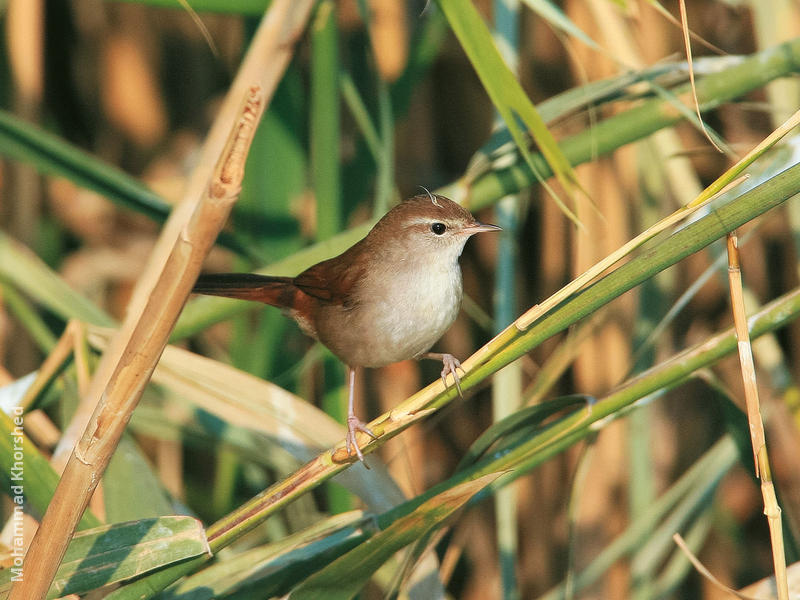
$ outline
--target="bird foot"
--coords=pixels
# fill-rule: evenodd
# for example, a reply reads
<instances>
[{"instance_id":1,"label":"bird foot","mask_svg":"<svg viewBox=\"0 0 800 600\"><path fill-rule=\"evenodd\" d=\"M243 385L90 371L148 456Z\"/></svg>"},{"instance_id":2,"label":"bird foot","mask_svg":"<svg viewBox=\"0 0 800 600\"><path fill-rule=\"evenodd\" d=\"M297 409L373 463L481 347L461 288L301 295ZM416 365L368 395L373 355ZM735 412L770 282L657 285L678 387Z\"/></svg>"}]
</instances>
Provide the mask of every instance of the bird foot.
<instances>
[{"instance_id":1,"label":"bird foot","mask_svg":"<svg viewBox=\"0 0 800 600\"><path fill-rule=\"evenodd\" d=\"M348 430L345 442L345 447L349 455L354 450L359 460L366 466L363 454L358 444L356 434L359 431L365 433L374 439L379 437L367 427L366 424L353 414L348 416L347 421Z\"/></svg>"},{"instance_id":2,"label":"bird foot","mask_svg":"<svg viewBox=\"0 0 800 600\"><path fill-rule=\"evenodd\" d=\"M460 361L450 354L445 353L440 356L443 363L443 368L441 372L441 379L446 388L447 384L446 378L448 374L452 375L460 398L463 398L463 394L460 385L460 377L457 370L461 369L463 373Z\"/></svg>"}]
</instances>

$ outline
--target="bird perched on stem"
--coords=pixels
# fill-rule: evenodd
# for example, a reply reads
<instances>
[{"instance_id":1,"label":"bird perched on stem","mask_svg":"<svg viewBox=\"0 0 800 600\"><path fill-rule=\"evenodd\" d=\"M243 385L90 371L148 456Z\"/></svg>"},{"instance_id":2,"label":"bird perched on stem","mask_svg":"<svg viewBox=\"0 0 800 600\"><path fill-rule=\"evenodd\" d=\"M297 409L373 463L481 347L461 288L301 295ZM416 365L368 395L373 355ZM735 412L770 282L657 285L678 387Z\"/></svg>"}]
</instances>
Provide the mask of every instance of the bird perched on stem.
<instances>
[{"instance_id":1,"label":"bird perched on stem","mask_svg":"<svg viewBox=\"0 0 800 600\"><path fill-rule=\"evenodd\" d=\"M354 413L355 372L358 367L379 367L408 359L432 358L443 362L442 379L446 386L446 376L451 373L460 395L459 362L452 355L427 352L456 319L462 300L462 278L458 260L469 237L476 233L499 230L498 226L480 223L462 206L442 196L429 193L406 200L390 210L363 239L338 256L318 263L294 277L278 277L250 274L219 274L201 275L193 288L194 293L253 300L281 308L296 321L304 332L329 348L347 366L349 387L346 449L363 461L363 454L357 440L357 431L376 439L375 435Z\"/></svg>"}]
</instances>

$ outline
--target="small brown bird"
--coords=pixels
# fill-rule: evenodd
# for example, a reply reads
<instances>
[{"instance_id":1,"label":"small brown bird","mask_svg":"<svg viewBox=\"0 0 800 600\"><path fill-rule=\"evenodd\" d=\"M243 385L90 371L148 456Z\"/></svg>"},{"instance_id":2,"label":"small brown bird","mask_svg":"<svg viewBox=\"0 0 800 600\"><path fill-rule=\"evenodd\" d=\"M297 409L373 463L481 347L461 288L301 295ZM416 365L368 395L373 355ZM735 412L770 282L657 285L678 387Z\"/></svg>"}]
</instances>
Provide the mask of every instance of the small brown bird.
<instances>
[{"instance_id":1,"label":"small brown bird","mask_svg":"<svg viewBox=\"0 0 800 600\"><path fill-rule=\"evenodd\" d=\"M349 454L353 449L362 462L363 455L356 439L356 431L377 437L353 412L355 372L358 367L379 367L408 359L431 358L443 361L442 380L451 372L460 394L458 370L460 363L452 355L427 352L456 319L462 300L462 279L458 260L469 237L476 233L501 229L494 225L480 223L464 208L445 197L428 193L406 200L393 208L376 224L366 237L338 256L318 263L295 277L277 277L252 274L223 274L201 275L192 292L257 301L284 309L299 325L304 332L324 344L348 367L349 392L346 447Z\"/></svg>"}]
</instances>

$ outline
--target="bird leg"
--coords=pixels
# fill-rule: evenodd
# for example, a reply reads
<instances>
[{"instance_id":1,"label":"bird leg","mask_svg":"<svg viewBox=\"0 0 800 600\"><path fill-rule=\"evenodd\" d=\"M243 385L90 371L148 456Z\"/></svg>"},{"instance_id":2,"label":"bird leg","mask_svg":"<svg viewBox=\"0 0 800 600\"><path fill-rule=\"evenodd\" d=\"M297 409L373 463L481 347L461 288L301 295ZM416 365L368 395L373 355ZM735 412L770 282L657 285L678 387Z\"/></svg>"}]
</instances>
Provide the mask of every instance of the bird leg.
<instances>
[{"instance_id":1,"label":"bird leg","mask_svg":"<svg viewBox=\"0 0 800 600\"><path fill-rule=\"evenodd\" d=\"M428 352L421 355L420 358L439 360L443 362L443 368L441 372L441 377L443 384L448 388L446 378L448 374L452 375L460 398L463 398L463 394L460 385L460 377L457 371L459 369L463 370L459 360L452 355L447 353L438 353Z\"/></svg>"},{"instance_id":2,"label":"bird leg","mask_svg":"<svg viewBox=\"0 0 800 600\"><path fill-rule=\"evenodd\" d=\"M348 430L346 438L346 449L349 455L353 448L359 460L366 465L363 454L358 444L356 436L357 431L363 432L375 439L378 437L355 415L354 406L355 369L347 366L349 386L348 401L348 413L347 422Z\"/></svg>"}]
</instances>

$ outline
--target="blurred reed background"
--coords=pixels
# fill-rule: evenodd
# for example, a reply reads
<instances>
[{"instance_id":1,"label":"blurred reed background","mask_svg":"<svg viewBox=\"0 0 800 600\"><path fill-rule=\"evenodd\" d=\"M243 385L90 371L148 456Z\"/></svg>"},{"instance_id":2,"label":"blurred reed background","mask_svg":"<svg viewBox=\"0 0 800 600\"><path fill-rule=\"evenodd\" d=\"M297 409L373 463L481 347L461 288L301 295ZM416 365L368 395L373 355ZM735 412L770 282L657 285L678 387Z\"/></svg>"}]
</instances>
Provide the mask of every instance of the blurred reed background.
<instances>
[{"instance_id":1,"label":"blurred reed background","mask_svg":"<svg viewBox=\"0 0 800 600\"><path fill-rule=\"evenodd\" d=\"M489 139L496 117L492 103L438 5L394 0L319 2L258 131L247 165L245 184L227 233L206 261L208 270L255 271L384 213L392 203L426 189L458 190L482 221L503 223L504 237L481 236L468 243L462 261L467 299L459 320L433 349L467 357L515 318L652 224L689 201L798 108L799 87L795 75L759 85L703 115L727 151L717 153L696 126L685 121L632 143L594 147L576 171L586 195L575 195L583 232L572 225L539 185L499 184L512 198L470 196L470 184L487 175L472 160ZM170 205L180 198L204 137L266 4L262 0L192 1L209 39L188 11L171 1L9 0L0 3L0 100L3 106L0 160L0 384L7 385L40 368L75 310L74 299L48 287L48 269L105 316L104 326L120 320ZM703 562L724 584L736 589L772 573L769 535L747 441L738 361L733 353L675 386L670 385L568 449L556 452L503 490L460 512L437 545L444 590L453 598L535 598L547 593L573 572L576 598L723 598L724 593L694 571L668 536L681 530ZM470 446L495 418L573 393L600 399L630 377L731 326L725 263L710 269L723 247L711 246L657 275L535 348L477 389L386 444L378 453L406 497L414 497L452 475ZM648 1L478 2L473 3L502 40L502 51L534 104L600 80L632 75L603 96L591 88L541 110L557 140L588 131L611 115L623 115L642 100L687 80L682 30ZM299 459L267 442L253 443L243 423L226 421L226 408L188 402L176 391L153 384L131 420L131 437L112 462L95 514L106 523L185 511L212 523L300 465ZM343 367L275 309L252 306L228 318L197 319L174 337L180 345L277 384L342 419ZM756 348L773 472L784 514L788 562L797 561L800 518L797 324L790 324ZM693 42L698 77L725 70L731 57L759 52L800 35L800 7L790 1L687 1L688 23L700 39ZM798 206L790 201L741 229L743 270L753 309L797 287ZM298 500L239 542L238 551L281 539L331 514L363 506L357 497L333 482ZM436 365L408 361L366 373L359 386L362 415L380 415L439 376ZM26 431L46 456L52 452L78 400L75 367L66 368L26 418ZM45 145L28 143L40 130L92 156L73 163ZM694 466L700 470L692 490L664 508L663 494ZM727 433L743 442L713 467L703 461ZM393 571L385 569L362 592L365 599L389 594ZM101 170L113 165L155 193L126 195L121 178ZM257 579L214 597L265 598ZM791 165L792 141L773 153L771 164ZM45 263L33 271L21 259L25 246ZM32 124L34 132L12 133L14 123ZM663 10L678 18L678 3L665 1ZM669 309L681 310L657 330ZM504 166L490 160L489 175Z\"/></svg>"}]
</instances>

